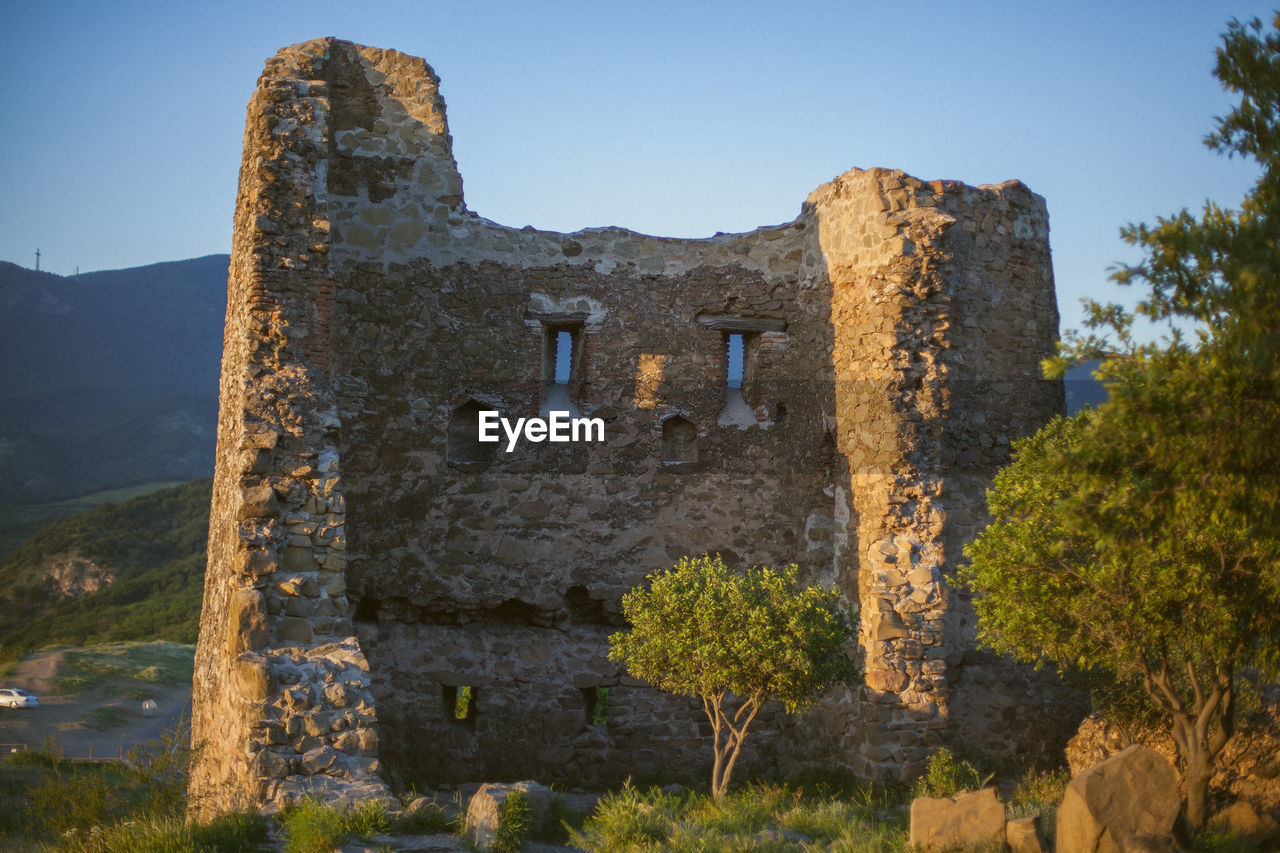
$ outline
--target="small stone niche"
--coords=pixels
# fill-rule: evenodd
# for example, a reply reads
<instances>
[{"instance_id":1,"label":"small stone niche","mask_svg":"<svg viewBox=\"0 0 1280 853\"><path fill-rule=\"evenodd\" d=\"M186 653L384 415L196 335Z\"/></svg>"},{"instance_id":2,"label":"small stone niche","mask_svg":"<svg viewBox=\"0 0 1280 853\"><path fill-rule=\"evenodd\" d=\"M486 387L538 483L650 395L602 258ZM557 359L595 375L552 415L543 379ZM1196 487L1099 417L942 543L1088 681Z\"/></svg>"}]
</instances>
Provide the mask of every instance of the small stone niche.
<instances>
[{"instance_id":1,"label":"small stone niche","mask_svg":"<svg viewBox=\"0 0 1280 853\"><path fill-rule=\"evenodd\" d=\"M495 444L479 441L479 418L481 412L487 409L471 398L455 409L450 419L447 430L447 461L451 466L464 469L480 469L489 465L492 461Z\"/></svg>"},{"instance_id":2,"label":"small stone niche","mask_svg":"<svg viewBox=\"0 0 1280 853\"><path fill-rule=\"evenodd\" d=\"M662 461L664 465L682 467L695 465L699 462L698 433L696 425L690 421L678 415L674 415L663 421L661 437Z\"/></svg>"}]
</instances>

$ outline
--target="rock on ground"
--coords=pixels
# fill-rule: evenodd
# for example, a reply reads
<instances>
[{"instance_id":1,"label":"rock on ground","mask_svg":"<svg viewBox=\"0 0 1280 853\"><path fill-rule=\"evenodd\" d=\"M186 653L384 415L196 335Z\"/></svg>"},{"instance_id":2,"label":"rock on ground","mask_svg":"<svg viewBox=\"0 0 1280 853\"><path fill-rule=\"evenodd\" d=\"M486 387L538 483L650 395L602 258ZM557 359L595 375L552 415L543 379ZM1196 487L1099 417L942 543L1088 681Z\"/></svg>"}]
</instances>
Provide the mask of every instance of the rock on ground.
<instances>
[{"instance_id":1,"label":"rock on ground","mask_svg":"<svg viewBox=\"0 0 1280 853\"><path fill-rule=\"evenodd\" d=\"M910 810L910 844L924 851L943 851L952 849L974 847L989 844L1001 848L1005 841L1005 810L994 788L986 788L981 791L966 793L954 798L919 797L912 802Z\"/></svg>"},{"instance_id":2,"label":"rock on ground","mask_svg":"<svg viewBox=\"0 0 1280 853\"><path fill-rule=\"evenodd\" d=\"M513 784L488 783L482 786L472 797L467 809L465 836L481 851L492 850L499 830L502 805L515 793L522 793L526 798L531 809L531 825L534 831L550 819L552 792L548 787L530 781L524 781Z\"/></svg>"},{"instance_id":3,"label":"rock on ground","mask_svg":"<svg viewBox=\"0 0 1280 853\"><path fill-rule=\"evenodd\" d=\"M1123 840L1132 835L1171 839L1173 826L1181 806L1178 775L1172 766L1155 750L1141 745L1134 745L1080 774L1069 784L1057 814L1057 853L1121 853Z\"/></svg>"}]
</instances>

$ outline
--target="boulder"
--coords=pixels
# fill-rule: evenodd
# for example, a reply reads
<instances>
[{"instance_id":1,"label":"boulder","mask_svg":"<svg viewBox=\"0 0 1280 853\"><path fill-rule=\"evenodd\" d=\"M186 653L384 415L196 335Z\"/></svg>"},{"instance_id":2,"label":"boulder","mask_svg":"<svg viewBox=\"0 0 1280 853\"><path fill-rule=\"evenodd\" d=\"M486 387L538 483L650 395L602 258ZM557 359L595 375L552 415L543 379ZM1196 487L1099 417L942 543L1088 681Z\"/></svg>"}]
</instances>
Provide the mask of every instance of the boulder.
<instances>
[{"instance_id":1,"label":"boulder","mask_svg":"<svg viewBox=\"0 0 1280 853\"><path fill-rule=\"evenodd\" d=\"M502 806L512 794L518 792L524 795L531 809L531 832L535 833L546 827L551 818L552 793L548 787L530 781L524 781L512 784L502 784L488 783L481 786L471 798L466 812L465 836L479 851L488 851L494 848L498 832Z\"/></svg>"},{"instance_id":2,"label":"boulder","mask_svg":"<svg viewBox=\"0 0 1280 853\"><path fill-rule=\"evenodd\" d=\"M976 792L965 793L953 798L919 797L912 801L910 809L910 844L923 851L941 851L990 845L1000 850L1005 842L1005 808L998 798L994 788L986 788Z\"/></svg>"},{"instance_id":3,"label":"boulder","mask_svg":"<svg viewBox=\"0 0 1280 853\"><path fill-rule=\"evenodd\" d=\"M1178 775L1172 766L1156 751L1146 746L1134 745L1076 776L1068 786L1057 814L1057 853L1122 853L1121 842L1131 835L1171 839L1173 826L1181 807Z\"/></svg>"},{"instance_id":4,"label":"boulder","mask_svg":"<svg viewBox=\"0 0 1280 853\"><path fill-rule=\"evenodd\" d=\"M1005 831L1006 844L1011 853L1046 853L1046 848L1038 832L1037 819L1034 815L1009 820L1006 824Z\"/></svg>"},{"instance_id":5,"label":"boulder","mask_svg":"<svg viewBox=\"0 0 1280 853\"><path fill-rule=\"evenodd\" d=\"M1280 837L1280 826L1267 814L1260 814L1248 801L1238 800L1218 813L1211 819L1211 823L1232 833L1246 843L1259 844Z\"/></svg>"}]
</instances>

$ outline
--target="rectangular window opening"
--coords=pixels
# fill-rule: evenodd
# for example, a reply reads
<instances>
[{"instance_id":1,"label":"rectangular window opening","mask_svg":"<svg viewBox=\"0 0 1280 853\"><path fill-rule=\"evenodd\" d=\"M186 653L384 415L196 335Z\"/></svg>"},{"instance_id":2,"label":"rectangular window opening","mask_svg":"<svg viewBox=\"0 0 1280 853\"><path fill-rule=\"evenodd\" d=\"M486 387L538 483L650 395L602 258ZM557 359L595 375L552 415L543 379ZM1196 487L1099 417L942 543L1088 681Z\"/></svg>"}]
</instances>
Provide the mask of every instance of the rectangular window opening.
<instances>
[{"instance_id":1,"label":"rectangular window opening","mask_svg":"<svg viewBox=\"0 0 1280 853\"><path fill-rule=\"evenodd\" d=\"M558 385L567 385L570 378L574 347L572 334L567 330L561 329L556 332L555 347L555 362L553 382Z\"/></svg>"},{"instance_id":2,"label":"rectangular window opening","mask_svg":"<svg viewBox=\"0 0 1280 853\"><path fill-rule=\"evenodd\" d=\"M475 716L475 702L476 698L474 688L466 685L444 685L442 692L444 710L446 718L456 723L473 723Z\"/></svg>"},{"instance_id":3,"label":"rectangular window opening","mask_svg":"<svg viewBox=\"0 0 1280 853\"><path fill-rule=\"evenodd\" d=\"M543 389L541 411L544 417L551 411L567 411L575 417L578 413L575 401L578 393L582 371L582 324L573 322L551 322L543 321L542 385Z\"/></svg>"},{"instance_id":4,"label":"rectangular window opening","mask_svg":"<svg viewBox=\"0 0 1280 853\"><path fill-rule=\"evenodd\" d=\"M740 333L728 333L727 338L727 370L726 374L727 388L741 390L744 376L744 335Z\"/></svg>"},{"instance_id":5,"label":"rectangular window opening","mask_svg":"<svg viewBox=\"0 0 1280 853\"><path fill-rule=\"evenodd\" d=\"M582 690L586 715L586 721L588 726L606 726L608 722L610 691L610 687L590 687Z\"/></svg>"}]
</instances>

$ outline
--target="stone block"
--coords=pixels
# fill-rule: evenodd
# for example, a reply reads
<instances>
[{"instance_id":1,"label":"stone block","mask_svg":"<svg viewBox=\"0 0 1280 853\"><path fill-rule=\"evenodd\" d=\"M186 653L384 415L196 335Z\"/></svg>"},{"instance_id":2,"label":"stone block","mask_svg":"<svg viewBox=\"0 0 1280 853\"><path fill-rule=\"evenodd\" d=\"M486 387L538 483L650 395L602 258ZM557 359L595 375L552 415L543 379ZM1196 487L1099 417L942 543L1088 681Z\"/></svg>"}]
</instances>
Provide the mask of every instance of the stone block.
<instances>
[{"instance_id":1,"label":"stone block","mask_svg":"<svg viewBox=\"0 0 1280 853\"><path fill-rule=\"evenodd\" d=\"M267 615L264 596L257 589L243 588L232 591L228 603L229 615L225 645L227 655L233 657L247 651L255 651L264 648L268 641Z\"/></svg>"},{"instance_id":2,"label":"stone block","mask_svg":"<svg viewBox=\"0 0 1280 853\"><path fill-rule=\"evenodd\" d=\"M237 693L242 697L254 701L265 701L270 694L272 686L272 676L270 664L263 655L247 652L237 656L232 664Z\"/></svg>"},{"instance_id":3,"label":"stone block","mask_svg":"<svg viewBox=\"0 0 1280 853\"><path fill-rule=\"evenodd\" d=\"M243 489L239 515L243 519L270 518L278 516L280 511L275 493L267 484Z\"/></svg>"},{"instance_id":4,"label":"stone block","mask_svg":"<svg viewBox=\"0 0 1280 853\"><path fill-rule=\"evenodd\" d=\"M1177 772L1158 752L1146 746L1134 745L1076 776L1069 785L1057 813L1057 853L1120 853L1122 840L1131 835L1170 837L1182 803Z\"/></svg>"},{"instance_id":5,"label":"stone block","mask_svg":"<svg viewBox=\"0 0 1280 853\"><path fill-rule=\"evenodd\" d=\"M259 751L255 758L255 775L262 777L275 778L282 778L290 774L292 766L289 759L268 748Z\"/></svg>"},{"instance_id":6,"label":"stone block","mask_svg":"<svg viewBox=\"0 0 1280 853\"><path fill-rule=\"evenodd\" d=\"M289 616L280 618L276 626L276 640L283 644L308 644L312 642L312 629L310 623L304 618Z\"/></svg>"},{"instance_id":7,"label":"stone block","mask_svg":"<svg viewBox=\"0 0 1280 853\"><path fill-rule=\"evenodd\" d=\"M345 708L352 704L354 698L358 698L358 692L353 698L353 690L342 684L334 683L326 686L323 691L324 701L333 708Z\"/></svg>"},{"instance_id":8,"label":"stone block","mask_svg":"<svg viewBox=\"0 0 1280 853\"><path fill-rule=\"evenodd\" d=\"M549 788L531 781L525 781L512 784L501 784L489 783L482 785L472 797L467 807L464 836L480 851L489 851L494 849L498 831L501 808L507 799L515 792L522 793L531 808L531 826L535 833L550 820L552 793Z\"/></svg>"},{"instance_id":9,"label":"stone block","mask_svg":"<svg viewBox=\"0 0 1280 853\"><path fill-rule=\"evenodd\" d=\"M310 545L302 546L292 545L285 547L282 565L285 570L291 572L314 572L319 568L312 549Z\"/></svg>"},{"instance_id":10,"label":"stone block","mask_svg":"<svg viewBox=\"0 0 1280 853\"><path fill-rule=\"evenodd\" d=\"M920 797L913 800L910 809L910 844L922 851L944 851L988 845L1000 850L1005 842L1005 810L993 787L966 793L953 798L938 798Z\"/></svg>"},{"instance_id":11,"label":"stone block","mask_svg":"<svg viewBox=\"0 0 1280 853\"><path fill-rule=\"evenodd\" d=\"M235 558L235 568L240 574L255 578L271 573L277 570L273 552L259 548L245 548L237 551Z\"/></svg>"},{"instance_id":12,"label":"stone block","mask_svg":"<svg viewBox=\"0 0 1280 853\"><path fill-rule=\"evenodd\" d=\"M316 775L324 772L333 766L338 759L338 752L329 746L320 746L304 753L298 761L299 769L307 775Z\"/></svg>"},{"instance_id":13,"label":"stone block","mask_svg":"<svg viewBox=\"0 0 1280 853\"><path fill-rule=\"evenodd\" d=\"M1049 853L1038 831L1036 816L1029 816L1009 820L1006 824L1005 833L1005 841L1010 853Z\"/></svg>"}]
</instances>

